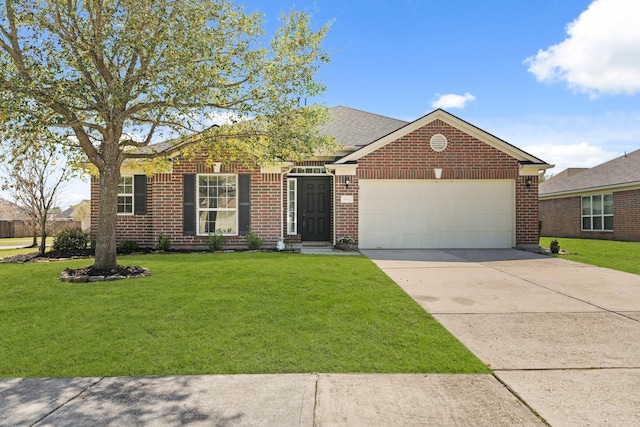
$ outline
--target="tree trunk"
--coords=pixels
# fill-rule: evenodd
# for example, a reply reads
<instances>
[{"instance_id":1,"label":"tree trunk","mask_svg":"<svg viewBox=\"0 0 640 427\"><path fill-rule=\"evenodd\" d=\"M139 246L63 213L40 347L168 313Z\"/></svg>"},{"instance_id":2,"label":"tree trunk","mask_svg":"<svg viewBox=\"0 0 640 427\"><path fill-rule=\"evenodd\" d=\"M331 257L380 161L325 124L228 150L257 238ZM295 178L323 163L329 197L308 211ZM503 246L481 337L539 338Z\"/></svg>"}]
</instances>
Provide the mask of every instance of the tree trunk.
<instances>
[{"instance_id":1,"label":"tree trunk","mask_svg":"<svg viewBox=\"0 0 640 427\"><path fill-rule=\"evenodd\" d=\"M117 267L116 238L117 200L118 185L120 176L119 165L106 165L100 172L99 210L98 214L96 244L95 249L95 261L94 268L99 269L111 269Z\"/></svg>"},{"instance_id":2,"label":"tree trunk","mask_svg":"<svg viewBox=\"0 0 640 427\"><path fill-rule=\"evenodd\" d=\"M41 240L39 248L39 254L42 255L45 253L46 249L46 243L47 235L46 230L47 229L43 228L40 236Z\"/></svg>"},{"instance_id":3,"label":"tree trunk","mask_svg":"<svg viewBox=\"0 0 640 427\"><path fill-rule=\"evenodd\" d=\"M34 248L38 247L37 238L38 237L35 228L33 230L33 239L31 247Z\"/></svg>"}]
</instances>

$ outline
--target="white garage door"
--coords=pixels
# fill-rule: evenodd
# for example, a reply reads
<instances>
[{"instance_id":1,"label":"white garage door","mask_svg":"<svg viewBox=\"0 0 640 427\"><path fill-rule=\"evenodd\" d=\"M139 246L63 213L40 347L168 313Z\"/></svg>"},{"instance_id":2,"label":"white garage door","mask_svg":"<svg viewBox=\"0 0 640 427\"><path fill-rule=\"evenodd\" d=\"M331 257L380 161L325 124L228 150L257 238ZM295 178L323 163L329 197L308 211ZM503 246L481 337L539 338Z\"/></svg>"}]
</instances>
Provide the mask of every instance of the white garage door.
<instances>
[{"instance_id":1,"label":"white garage door","mask_svg":"<svg viewBox=\"0 0 640 427\"><path fill-rule=\"evenodd\" d=\"M457 180L453 181L437 180L359 180L359 246L364 249L389 248L508 248L515 246L515 184L513 180Z\"/></svg>"}]
</instances>

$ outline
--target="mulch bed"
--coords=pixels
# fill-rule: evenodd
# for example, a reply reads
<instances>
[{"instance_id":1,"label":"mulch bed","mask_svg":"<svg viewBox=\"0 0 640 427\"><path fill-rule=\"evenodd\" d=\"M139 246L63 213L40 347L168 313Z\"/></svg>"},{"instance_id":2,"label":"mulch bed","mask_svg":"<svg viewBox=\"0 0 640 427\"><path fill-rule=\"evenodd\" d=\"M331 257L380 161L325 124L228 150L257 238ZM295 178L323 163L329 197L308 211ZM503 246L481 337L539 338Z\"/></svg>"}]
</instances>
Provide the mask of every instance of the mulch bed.
<instances>
[{"instance_id":1,"label":"mulch bed","mask_svg":"<svg viewBox=\"0 0 640 427\"><path fill-rule=\"evenodd\" d=\"M150 274L149 270L145 268L136 266L126 266L118 265L112 269L97 269L92 266L83 268L73 269L68 268L63 271L59 277L61 281L71 283L99 282L110 281L132 278L137 278L149 276Z\"/></svg>"},{"instance_id":2,"label":"mulch bed","mask_svg":"<svg viewBox=\"0 0 640 427\"><path fill-rule=\"evenodd\" d=\"M53 251L45 252L45 254L41 255L37 252L16 255L3 258L0 259L0 263L14 263L37 262L45 262L62 260L75 259L90 258L94 256L94 249L84 249L86 250L64 251L65 252Z\"/></svg>"}]
</instances>

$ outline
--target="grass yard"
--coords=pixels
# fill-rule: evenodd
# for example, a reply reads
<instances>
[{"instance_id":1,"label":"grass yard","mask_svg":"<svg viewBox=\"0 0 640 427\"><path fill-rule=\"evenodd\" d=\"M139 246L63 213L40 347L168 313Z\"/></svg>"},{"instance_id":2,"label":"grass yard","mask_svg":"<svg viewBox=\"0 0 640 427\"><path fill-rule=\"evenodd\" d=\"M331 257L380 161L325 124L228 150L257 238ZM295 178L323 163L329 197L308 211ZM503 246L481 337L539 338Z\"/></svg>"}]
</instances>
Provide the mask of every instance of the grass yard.
<instances>
[{"instance_id":1,"label":"grass yard","mask_svg":"<svg viewBox=\"0 0 640 427\"><path fill-rule=\"evenodd\" d=\"M37 248L29 248L7 249L3 249L0 245L0 259L5 258L10 256L26 254L35 252L39 252Z\"/></svg>"},{"instance_id":2,"label":"grass yard","mask_svg":"<svg viewBox=\"0 0 640 427\"><path fill-rule=\"evenodd\" d=\"M0 238L0 259L10 256L21 254L25 254L39 251L38 248L26 248L8 249L5 247L22 246L30 246L33 242L33 237L28 237L26 238ZM50 244L53 240L53 236L47 240ZM38 239L39 244L40 239Z\"/></svg>"},{"instance_id":3,"label":"grass yard","mask_svg":"<svg viewBox=\"0 0 640 427\"><path fill-rule=\"evenodd\" d=\"M625 242L602 240L579 239L565 238L557 238L561 249L569 253L565 255L557 255L557 256L570 260L599 266L627 272L635 274L640 274L640 242ZM552 237L542 237L540 240L540 246L549 248L551 240L556 239Z\"/></svg>"},{"instance_id":4,"label":"grass yard","mask_svg":"<svg viewBox=\"0 0 640 427\"><path fill-rule=\"evenodd\" d=\"M153 276L146 278L86 284L64 284L56 278L65 267L89 266L93 260L0 265L0 377L46 377L262 373L350 372L369 373L488 373L487 368L367 258L250 252L226 254L175 254L120 257L120 264L150 267Z\"/></svg>"},{"instance_id":5,"label":"grass yard","mask_svg":"<svg viewBox=\"0 0 640 427\"><path fill-rule=\"evenodd\" d=\"M30 246L33 242L33 237L25 237L23 238L0 238L0 250L4 246ZM53 235L46 240L50 244L53 240ZM40 241L40 238L37 238L38 245Z\"/></svg>"}]
</instances>

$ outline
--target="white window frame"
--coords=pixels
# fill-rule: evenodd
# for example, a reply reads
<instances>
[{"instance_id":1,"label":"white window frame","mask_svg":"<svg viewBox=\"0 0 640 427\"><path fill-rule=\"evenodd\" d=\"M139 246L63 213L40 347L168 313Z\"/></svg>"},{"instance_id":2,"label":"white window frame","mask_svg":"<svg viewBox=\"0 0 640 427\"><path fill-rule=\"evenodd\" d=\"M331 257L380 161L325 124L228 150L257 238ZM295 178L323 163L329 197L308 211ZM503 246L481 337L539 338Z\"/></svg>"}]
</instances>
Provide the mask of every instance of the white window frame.
<instances>
[{"instance_id":1,"label":"white window frame","mask_svg":"<svg viewBox=\"0 0 640 427\"><path fill-rule=\"evenodd\" d=\"M287 181L287 235L297 235L297 179L293 178L288 178Z\"/></svg>"},{"instance_id":2,"label":"white window frame","mask_svg":"<svg viewBox=\"0 0 640 427\"><path fill-rule=\"evenodd\" d=\"M296 175L300 176L309 175L328 175L324 166L297 166L292 168L288 175Z\"/></svg>"},{"instance_id":3,"label":"white window frame","mask_svg":"<svg viewBox=\"0 0 640 427\"><path fill-rule=\"evenodd\" d=\"M200 216L201 212L207 212L211 211L222 212L235 212L235 231L229 232L226 230L222 230L222 234L226 236L237 236L239 227L238 220L239 222L238 195L238 174L198 174L196 177L196 184L195 188L196 194L196 227L198 236L207 236L216 230L212 230L208 232L201 232L200 227ZM235 189L235 208L202 208L200 201L200 177L233 177Z\"/></svg>"},{"instance_id":4,"label":"white window frame","mask_svg":"<svg viewBox=\"0 0 640 427\"><path fill-rule=\"evenodd\" d=\"M134 205L135 201L134 176L132 175L124 175L120 177L118 184L117 205L117 215L125 216L129 216L134 215L135 209ZM130 207L130 212L126 211L120 212L120 197L130 198L131 202L129 205ZM127 178L131 180L130 184L131 192L121 192L123 186L126 186L126 184L122 182L127 179ZM125 207L128 205L126 203L122 205Z\"/></svg>"},{"instance_id":5,"label":"white window frame","mask_svg":"<svg viewBox=\"0 0 640 427\"><path fill-rule=\"evenodd\" d=\"M597 195L583 196L581 198L581 231L606 232L613 232L614 225L613 220L614 215L613 210L613 193L606 193ZM611 213L605 213L605 197L607 196L611 197ZM599 200L601 208L601 213L593 213L594 199ZM601 228L594 228L594 218L600 218ZM612 225L611 228L606 228L605 223L605 218L611 218ZM585 228L585 218L589 219L591 226L590 228ZM589 213L585 213L585 201L588 200Z\"/></svg>"}]
</instances>

